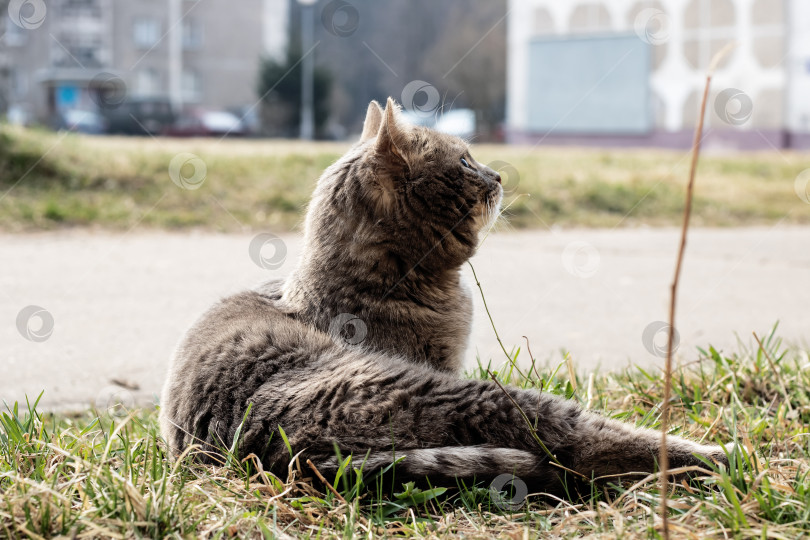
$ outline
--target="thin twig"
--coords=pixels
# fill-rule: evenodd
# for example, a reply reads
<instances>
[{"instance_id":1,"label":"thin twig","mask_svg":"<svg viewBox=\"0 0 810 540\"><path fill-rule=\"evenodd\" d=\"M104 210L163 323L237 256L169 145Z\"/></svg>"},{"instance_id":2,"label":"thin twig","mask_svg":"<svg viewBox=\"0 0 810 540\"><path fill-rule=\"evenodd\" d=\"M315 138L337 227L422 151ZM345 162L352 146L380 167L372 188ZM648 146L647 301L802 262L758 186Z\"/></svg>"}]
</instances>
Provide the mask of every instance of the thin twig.
<instances>
[{"instance_id":1,"label":"thin twig","mask_svg":"<svg viewBox=\"0 0 810 540\"><path fill-rule=\"evenodd\" d=\"M484 307L489 319L497 340L502 350L514 369L518 372L519 375L525 379L528 378L520 369L517 365L516 361L512 358L506 350L504 345L499 335L487 305L483 289L472 264L469 260L468 265L470 266L473 276L481 294Z\"/></svg>"},{"instance_id":2,"label":"thin twig","mask_svg":"<svg viewBox=\"0 0 810 540\"><path fill-rule=\"evenodd\" d=\"M548 448L537 433L530 420L523 409L490 370L486 370L490 377L501 390L511 401L529 427L533 437L547 455L552 462L552 463L565 470L588 480L589 478L581 473L565 467Z\"/></svg>"},{"instance_id":3,"label":"thin twig","mask_svg":"<svg viewBox=\"0 0 810 540\"><path fill-rule=\"evenodd\" d=\"M307 464L312 470L322 483L326 485L327 487L342 503L347 504L347 502L345 499L325 478L311 461L312 460L308 459L306 461Z\"/></svg>"},{"instance_id":4,"label":"thin twig","mask_svg":"<svg viewBox=\"0 0 810 540\"><path fill-rule=\"evenodd\" d=\"M531 362L531 368L529 371L531 375L531 370L533 370L538 380L539 388L541 391L543 388L543 382L539 372L536 367L536 362L534 357L530 348L530 343L528 337L524 335L523 337L526 341L527 352L528 352Z\"/></svg>"},{"instance_id":5,"label":"thin twig","mask_svg":"<svg viewBox=\"0 0 810 540\"><path fill-rule=\"evenodd\" d=\"M665 539L669 540L668 507L667 500L669 485L668 474L669 464L668 460L667 441L669 402L671 395L671 382L673 347L675 327L675 311L677 294L692 206L694 183L701 142L706 107L711 80L714 70L721 60L734 47L733 43L726 46L714 56L707 71L706 80L697 124L693 140L691 161L681 233L681 238L676 263L674 276L671 288L667 352L664 374L664 393L662 407L661 436L661 445L659 455L659 460L661 491L661 514L663 535Z\"/></svg>"}]
</instances>

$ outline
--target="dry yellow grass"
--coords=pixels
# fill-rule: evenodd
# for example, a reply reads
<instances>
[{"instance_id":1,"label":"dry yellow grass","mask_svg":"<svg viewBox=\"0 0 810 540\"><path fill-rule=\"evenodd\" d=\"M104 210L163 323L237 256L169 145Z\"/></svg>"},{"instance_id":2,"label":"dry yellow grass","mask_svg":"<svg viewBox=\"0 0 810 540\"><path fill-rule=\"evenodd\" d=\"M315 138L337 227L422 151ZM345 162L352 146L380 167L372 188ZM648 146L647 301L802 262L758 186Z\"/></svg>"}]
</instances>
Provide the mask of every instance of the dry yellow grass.
<instances>
[{"instance_id":1,"label":"dry yellow grass","mask_svg":"<svg viewBox=\"0 0 810 540\"><path fill-rule=\"evenodd\" d=\"M660 492L655 474L610 490L596 485L591 493L568 501L548 499L532 493L513 510L499 508L486 485L419 491L397 484L390 491L379 489L372 478L361 482L349 467L331 489L315 488L313 473L303 461L292 460L288 476L281 479L263 471L253 456L226 455L221 466L203 466L187 457L175 463L167 459L158 431L156 410L123 411L113 404L108 410L83 412L73 416L44 414L23 405L0 414L0 537L151 538L199 537L203 538L378 537L449 538L461 535L474 538L656 538L660 536ZM729 470L711 470L708 464L701 479L671 487L669 516L672 533L679 538L796 538L810 534L810 359L805 349L784 348L776 337L767 336L761 349L755 342L727 357L709 349L699 362L675 372L671 410L675 431L701 441L739 442ZM662 388L661 377L638 370L593 377L593 382L571 379L565 369L542 369L531 379L512 378L506 365L497 375L503 381L564 395L612 416L649 428L659 425ZM485 367L470 376L487 377Z\"/></svg>"},{"instance_id":2,"label":"dry yellow grass","mask_svg":"<svg viewBox=\"0 0 810 540\"><path fill-rule=\"evenodd\" d=\"M304 206L320 173L346 150L348 143L309 143L279 140L234 140L98 137L71 135L0 127L0 231L42 230L68 226L85 226L121 229L136 227L165 228L200 228L223 231L294 228L300 221ZM688 162L687 152L644 149L601 150L597 149L478 145L472 152L483 163L506 162L507 217L513 227L581 226L602 227L679 224ZM706 154L701 158L693 224L708 226L748 225L778 222L810 224L810 207L795 194L794 180L810 163L810 154L756 152L741 154ZM181 152L199 156L206 173L197 189L185 190L171 182L169 164ZM182 173L191 176L195 169L188 164Z\"/></svg>"}]
</instances>

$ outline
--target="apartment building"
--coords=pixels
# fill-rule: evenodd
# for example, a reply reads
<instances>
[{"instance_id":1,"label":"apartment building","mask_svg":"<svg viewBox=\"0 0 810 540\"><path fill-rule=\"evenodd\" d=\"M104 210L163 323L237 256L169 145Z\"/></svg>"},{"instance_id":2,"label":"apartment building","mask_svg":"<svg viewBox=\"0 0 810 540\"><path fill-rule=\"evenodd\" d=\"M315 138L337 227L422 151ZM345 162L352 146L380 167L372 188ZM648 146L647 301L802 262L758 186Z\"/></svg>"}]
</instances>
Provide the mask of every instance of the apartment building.
<instances>
[{"instance_id":1,"label":"apartment building","mask_svg":"<svg viewBox=\"0 0 810 540\"><path fill-rule=\"evenodd\" d=\"M177 108L192 105L217 109L255 104L259 63L262 56L281 56L286 48L289 0L241 0L237 3L221 0L68 0L29 0L11 5L0 26L0 68L6 78L5 107L7 114L46 124L57 111L67 108L93 109L99 107L99 92L109 92L111 83L119 94L115 99L160 98L168 100ZM22 13L13 11L21 4Z\"/></svg>"}]
</instances>

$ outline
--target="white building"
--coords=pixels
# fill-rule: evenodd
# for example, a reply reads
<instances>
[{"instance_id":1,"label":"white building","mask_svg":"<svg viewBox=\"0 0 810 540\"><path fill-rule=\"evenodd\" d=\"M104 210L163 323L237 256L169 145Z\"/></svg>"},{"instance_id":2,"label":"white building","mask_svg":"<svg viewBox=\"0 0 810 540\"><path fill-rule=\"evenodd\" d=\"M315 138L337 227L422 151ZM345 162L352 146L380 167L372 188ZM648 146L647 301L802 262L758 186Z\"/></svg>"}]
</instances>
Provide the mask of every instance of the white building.
<instances>
[{"instance_id":1,"label":"white building","mask_svg":"<svg viewBox=\"0 0 810 540\"><path fill-rule=\"evenodd\" d=\"M810 1L804 0L509 0L508 45L507 137L512 142L637 145L689 146L704 85L706 70L713 55L729 42L737 43L714 74L706 118L706 145L742 148L773 147L810 147Z\"/></svg>"}]
</instances>

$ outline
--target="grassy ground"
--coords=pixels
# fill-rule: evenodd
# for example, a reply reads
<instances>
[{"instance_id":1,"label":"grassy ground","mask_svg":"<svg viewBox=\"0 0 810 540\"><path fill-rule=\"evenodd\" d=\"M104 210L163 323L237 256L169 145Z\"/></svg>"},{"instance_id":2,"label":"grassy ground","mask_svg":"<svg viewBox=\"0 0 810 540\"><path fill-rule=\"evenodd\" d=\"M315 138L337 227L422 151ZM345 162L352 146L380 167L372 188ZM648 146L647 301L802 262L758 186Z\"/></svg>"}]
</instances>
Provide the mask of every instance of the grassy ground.
<instances>
[{"instance_id":1,"label":"grassy ground","mask_svg":"<svg viewBox=\"0 0 810 540\"><path fill-rule=\"evenodd\" d=\"M554 501L533 495L509 508L487 487L436 486L423 492L404 485L384 493L349 468L326 491L313 487L313 471L294 462L286 479L264 473L253 457L230 453L219 467L201 466L190 456L170 463L158 433L156 409L127 411L118 407L70 415L38 412L33 404L10 405L0 416L0 537L244 537L331 536L486 537L586 536L659 537L658 490L654 475L610 490L595 486L590 496L572 501ZM319 173L345 150L345 145L266 141L192 141L81 137L0 127L0 231L44 230L68 226L190 228L221 230L294 227ZM772 335L761 348L741 345L737 353L726 357L709 348L675 374L671 424L676 432L702 441L739 441L730 470L707 469L701 480L676 486L670 500L672 531L680 537L755 537L792 538L810 533L810 358L806 349L786 348ZM679 224L688 159L684 152L482 147L473 152L481 162L507 161L520 176L505 174L511 223L517 226L568 225L601 226ZM810 223L807 207L794 193L794 180L809 157L771 153L701 157L693 224L728 225L776 222ZM580 379L565 369L534 369L527 379L503 368L497 376L503 381L565 395L601 412L643 426L658 427L662 387L660 374L635 370ZM169 163L181 152L195 153L207 169L199 189L181 189L169 177ZM194 171L188 164L181 174L191 177ZM483 369L469 376L487 377Z\"/></svg>"},{"instance_id":2,"label":"grassy ground","mask_svg":"<svg viewBox=\"0 0 810 540\"><path fill-rule=\"evenodd\" d=\"M13 405L0 418L0 537L188 537L337 537L364 536L448 537L458 535L512 538L594 536L632 538L659 537L658 488L654 475L610 490L595 487L590 497L570 502L548 500L532 495L509 508L485 487L436 486L423 492L404 485L384 494L370 481L365 485L349 467L328 491L313 488L311 469L292 465L287 479L264 473L251 456L229 455L219 467L203 466L187 457L174 464L167 460L158 432L155 410L123 411L116 408L73 416L43 414L30 407ZM701 479L675 487L671 497L671 526L676 537L746 537L793 538L810 534L810 360L807 351L785 347L773 335L763 340L763 348L741 346L736 355L724 356L710 348L700 353L700 360L676 371L671 421L677 432L702 441L739 441L741 449L733 454L730 470L707 470ZM520 378L504 368L498 375L501 380L566 395L590 408L639 425L657 427L662 389L660 374L637 370L583 379L572 378L566 368L559 370L538 369L530 378ZM487 377L482 368L471 377Z\"/></svg>"},{"instance_id":3,"label":"grassy ground","mask_svg":"<svg viewBox=\"0 0 810 540\"><path fill-rule=\"evenodd\" d=\"M136 226L166 228L202 228L227 231L270 228L291 229L301 220L302 210L320 173L346 149L347 144L327 143L306 144L292 141L184 140L137 138L100 138L0 127L0 231L44 230L69 226L94 226L124 230ZM497 160L512 165L504 170L509 222L516 227L541 227L545 225L614 227L640 224L667 225L679 223L689 158L685 152L556 148L527 148L484 145L473 149L478 160L487 163ZM786 217L786 223L810 223L810 212L794 191L794 179L810 162L810 155L765 152L727 155L703 155L699 167L693 224L716 226L772 223ZM169 166L175 156L185 151L197 155L205 165L205 176L197 189L181 189L170 179ZM192 163L179 169L186 178L195 174Z\"/></svg>"}]
</instances>

